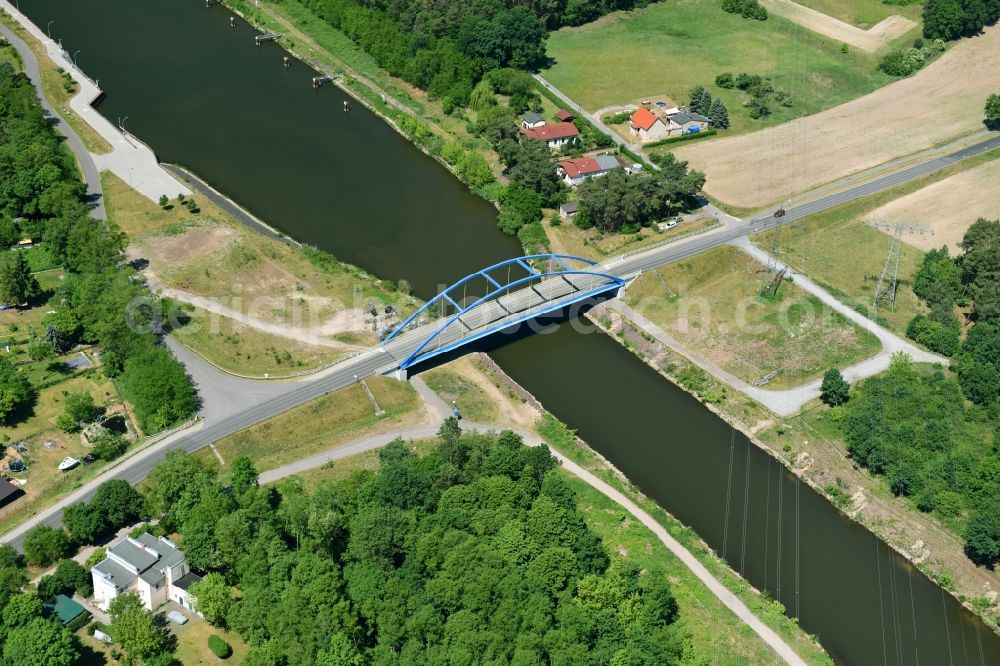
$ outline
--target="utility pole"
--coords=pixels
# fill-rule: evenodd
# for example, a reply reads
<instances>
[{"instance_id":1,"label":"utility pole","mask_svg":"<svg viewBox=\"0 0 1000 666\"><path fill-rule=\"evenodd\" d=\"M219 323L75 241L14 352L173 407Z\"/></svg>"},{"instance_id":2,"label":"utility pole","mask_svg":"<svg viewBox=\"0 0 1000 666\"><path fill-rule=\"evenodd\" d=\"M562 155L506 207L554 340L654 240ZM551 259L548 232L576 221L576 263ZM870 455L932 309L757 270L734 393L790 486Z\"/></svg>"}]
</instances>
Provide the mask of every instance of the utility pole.
<instances>
[{"instance_id":1,"label":"utility pole","mask_svg":"<svg viewBox=\"0 0 1000 666\"><path fill-rule=\"evenodd\" d=\"M791 199L787 199L773 215L775 219L771 247L769 255L766 273L768 277L761 288L761 293L766 295L770 292L772 297L777 292L777 287L787 271L785 267L779 268L778 255L781 250L782 230L785 225L784 217Z\"/></svg>"},{"instance_id":2,"label":"utility pole","mask_svg":"<svg viewBox=\"0 0 1000 666\"><path fill-rule=\"evenodd\" d=\"M890 221L878 216L873 216L865 223L869 226L887 233L891 236L888 253L878 280L872 304L874 318L877 320L878 307L880 303L887 303L892 312L894 309L894 304L898 283L898 271L901 247L901 238L904 233L913 234L933 234L933 230L925 225L900 221Z\"/></svg>"}]
</instances>

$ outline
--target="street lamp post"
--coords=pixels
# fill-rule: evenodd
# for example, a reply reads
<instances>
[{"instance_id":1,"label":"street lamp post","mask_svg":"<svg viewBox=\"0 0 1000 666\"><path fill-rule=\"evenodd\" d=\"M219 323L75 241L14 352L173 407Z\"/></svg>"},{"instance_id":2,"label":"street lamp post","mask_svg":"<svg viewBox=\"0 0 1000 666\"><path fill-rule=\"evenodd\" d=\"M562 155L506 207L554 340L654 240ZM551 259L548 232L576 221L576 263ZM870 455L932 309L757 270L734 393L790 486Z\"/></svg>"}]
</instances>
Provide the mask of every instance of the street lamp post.
<instances>
[{"instance_id":1,"label":"street lamp post","mask_svg":"<svg viewBox=\"0 0 1000 666\"><path fill-rule=\"evenodd\" d=\"M47 25L47 34L49 39L51 40L51 26L54 22L54 20L50 20Z\"/></svg>"},{"instance_id":2,"label":"street lamp post","mask_svg":"<svg viewBox=\"0 0 1000 666\"><path fill-rule=\"evenodd\" d=\"M78 68L77 59L77 55L80 51L82 49L77 49L73 54L73 59L74 67Z\"/></svg>"}]
</instances>

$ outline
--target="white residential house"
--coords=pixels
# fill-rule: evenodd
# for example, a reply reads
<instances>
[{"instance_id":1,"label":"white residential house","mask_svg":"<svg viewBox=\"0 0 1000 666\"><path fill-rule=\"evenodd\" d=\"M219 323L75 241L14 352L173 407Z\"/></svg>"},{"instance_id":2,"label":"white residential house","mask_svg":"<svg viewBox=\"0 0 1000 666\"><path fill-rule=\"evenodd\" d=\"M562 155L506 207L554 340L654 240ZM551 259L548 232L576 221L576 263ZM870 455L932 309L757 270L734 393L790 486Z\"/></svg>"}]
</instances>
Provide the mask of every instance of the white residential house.
<instances>
[{"instance_id":1,"label":"white residential house","mask_svg":"<svg viewBox=\"0 0 1000 666\"><path fill-rule=\"evenodd\" d=\"M95 604L105 611L117 596L136 591L146 609L152 610L169 601L173 601L183 607L194 611L195 598L187 591L191 585L201 580L200 576L191 572L183 553L168 539L145 533L136 538L127 537L108 548L106 558L91 569Z\"/></svg>"},{"instance_id":2,"label":"white residential house","mask_svg":"<svg viewBox=\"0 0 1000 666\"><path fill-rule=\"evenodd\" d=\"M530 129L540 127L546 124L545 118L539 113L528 111L522 115L521 126L524 129Z\"/></svg>"},{"instance_id":3,"label":"white residential house","mask_svg":"<svg viewBox=\"0 0 1000 666\"><path fill-rule=\"evenodd\" d=\"M596 155L564 160L557 163L557 175L570 187L576 187L587 179L600 177L617 168L624 167L627 163L612 155Z\"/></svg>"},{"instance_id":4,"label":"white residential house","mask_svg":"<svg viewBox=\"0 0 1000 666\"><path fill-rule=\"evenodd\" d=\"M645 142L665 138L670 135L669 133L668 126L663 119L644 107L640 107L630 116L630 135L638 137L640 141Z\"/></svg>"},{"instance_id":5,"label":"white residential house","mask_svg":"<svg viewBox=\"0 0 1000 666\"><path fill-rule=\"evenodd\" d=\"M551 124L544 124L540 126L526 129L522 127L521 132L524 136L546 142L550 149L558 149L575 144L579 135L579 131L573 123L567 122L560 122Z\"/></svg>"},{"instance_id":6,"label":"white residential house","mask_svg":"<svg viewBox=\"0 0 1000 666\"><path fill-rule=\"evenodd\" d=\"M575 201L570 201L560 205L559 210L559 217L565 220L568 220L574 217L578 212L578 203Z\"/></svg>"}]
</instances>

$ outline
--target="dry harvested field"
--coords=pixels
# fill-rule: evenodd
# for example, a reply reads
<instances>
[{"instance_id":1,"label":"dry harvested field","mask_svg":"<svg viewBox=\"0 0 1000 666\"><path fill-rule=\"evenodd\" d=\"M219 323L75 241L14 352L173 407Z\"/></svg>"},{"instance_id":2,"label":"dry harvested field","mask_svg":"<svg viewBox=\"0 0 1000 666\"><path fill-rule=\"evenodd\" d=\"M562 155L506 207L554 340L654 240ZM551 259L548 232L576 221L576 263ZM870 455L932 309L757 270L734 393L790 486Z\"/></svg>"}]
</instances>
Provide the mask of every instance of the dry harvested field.
<instances>
[{"instance_id":1,"label":"dry harvested field","mask_svg":"<svg viewBox=\"0 0 1000 666\"><path fill-rule=\"evenodd\" d=\"M875 215L894 220L904 220L927 225L935 231L934 235L917 235L906 237L906 242L924 251L946 245L954 252L968 227L979 217L1000 218L1000 158L958 173L884 205L874 211Z\"/></svg>"},{"instance_id":2,"label":"dry harvested field","mask_svg":"<svg viewBox=\"0 0 1000 666\"><path fill-rule=\"evenodd\" d=\"M875 52L896 38L905 34L918 24L913 20L897 15L887 17L869 29L865 30L811 8L802 5L790 0L763 0L762 3L768 11L784 17L802 26L827 37L871 53Z\"/></svg>"},{"instance_id":3,"label":"dry harvested field","mask_svg":"<svg viewBox=\"0 0 1000 666\"><path fill-rule=\"evenodd\" d=\"M763 206L836 179L933 146L956 136L983 128L983 104L1000 79L1000 26L994 26L978 37L966 39L918 74L831 109L748 135L704 142L694 142L675 151L678 155L709 175L705 191L725 203L747 208Z\"/></svg>"}]
</instances>

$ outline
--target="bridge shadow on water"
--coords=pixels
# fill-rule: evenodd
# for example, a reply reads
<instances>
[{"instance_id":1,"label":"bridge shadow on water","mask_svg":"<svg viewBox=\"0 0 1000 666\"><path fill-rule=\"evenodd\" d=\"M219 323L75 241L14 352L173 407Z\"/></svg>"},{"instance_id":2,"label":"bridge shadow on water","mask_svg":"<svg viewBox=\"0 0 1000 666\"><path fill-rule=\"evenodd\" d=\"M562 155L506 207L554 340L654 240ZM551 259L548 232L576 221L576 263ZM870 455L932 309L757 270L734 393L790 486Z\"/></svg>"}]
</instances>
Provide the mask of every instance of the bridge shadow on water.
<instances>
[{"instance_id":1,"label":"bridge shadow on water","mask_svg":"<svg viewBox=\"0 0 1000 666\"><path fill-rule=\"evenodd\" d=\"M479 352L488 354L502 347L534 335L544 335L553 331L565 324L577 321L593 307L613 298L614 294L610 293L601 295L571 304L559 310L553 311L526 321L516 323L506 328L452 350L420 362L408 368L412 374L418 374L439 367L468 354ZM587 328L593 328L594 324L586 323Z\"/></svg>"}]
</instances>

